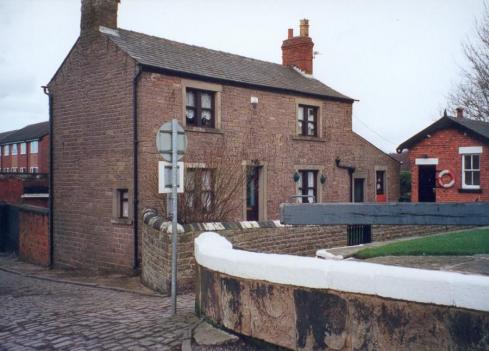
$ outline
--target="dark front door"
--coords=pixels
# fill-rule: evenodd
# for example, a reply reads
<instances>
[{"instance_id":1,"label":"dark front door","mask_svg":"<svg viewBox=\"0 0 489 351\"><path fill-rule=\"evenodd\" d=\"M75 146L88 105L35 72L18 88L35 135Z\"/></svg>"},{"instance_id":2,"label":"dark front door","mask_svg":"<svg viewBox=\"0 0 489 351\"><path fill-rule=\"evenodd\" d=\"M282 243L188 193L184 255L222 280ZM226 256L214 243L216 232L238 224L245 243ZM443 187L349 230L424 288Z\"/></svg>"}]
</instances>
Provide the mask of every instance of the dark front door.
<instances>
[{"instance_id":1,"label":"dark front door","mask_svg":"<svg viewBox=\"0 0 489 351\"><path fill-rule=\"evenodd\" d=\"M354 181L354 202L364 202L364 178L355 178Z\"/></svg>"},{"instance_id":2,"label":"dark front door","mask_svg":"<svg viewBox=\"0 0 489 351\"><path fill-rule=\"evenodd\" d=\"M247 191L246 206L247 210L246 219L252 221L258 221L259 217L259 185L260 167L249 167L247 177Z\"/></svg>"},{"instance_id":3,"label":"dark front door","mask_svg":"<svg viewBox=\"0 0 489 351\"><path fill-rule=\"evenodd\" d=\"M418 196L418 202L436 202L436 166L432 165L423 165L418 168L419 177Z\"/></svg>"}]
</instances>

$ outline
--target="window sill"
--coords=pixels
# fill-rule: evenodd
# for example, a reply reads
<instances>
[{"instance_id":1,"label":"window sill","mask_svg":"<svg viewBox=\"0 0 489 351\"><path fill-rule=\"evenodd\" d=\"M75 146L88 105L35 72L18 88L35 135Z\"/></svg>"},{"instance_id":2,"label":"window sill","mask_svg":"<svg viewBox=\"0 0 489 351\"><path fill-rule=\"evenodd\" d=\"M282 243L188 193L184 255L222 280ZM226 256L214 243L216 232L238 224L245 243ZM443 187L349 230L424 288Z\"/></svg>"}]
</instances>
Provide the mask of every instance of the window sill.
<instances>
[{"instance_id":1,"label":"window sill","mask_svg":"<svg viewBox=\"0 0 489 351\"><path fill-rule=\"evenodd\" d=\"M125 225L132 225L133 223L132 219L126 218L112 218L111 222L112 224Z\"/></svg>"},{"instance_id":2,"label":"window sill","mask_svg":"<svg viewBox=\"0 0 489 351\"><path fill-rule=\"evenodd\" d=\"M185 126L185 131L190 132L198 132L214 134L219 134L223 135L225 133L220 129L213 128L201 127L187 126L186 128Z\"/></svg>"},{"instance_id":3,"label":"window sill","mask_svg":"<svg viewBox=\"0 0 489 351\"><path fill-rule=\"evenodd\" d=\"M326 139L320 137L306 136L294 135L293 137L292 135L292 140L297 141L304 141L321 142L326 142Z\"/></svg>"},{"instance_id":4,"label":"window sill","mask_svg":"<svg viewBox=\"0 0 489 351\"><path fill-rule=\"evenodd\" d=\"M478 188L480 189L471 189L462 188L458 189L459 193L480 193L478 194L482 193L482 189Z\"/></svg>"}]
</instances>

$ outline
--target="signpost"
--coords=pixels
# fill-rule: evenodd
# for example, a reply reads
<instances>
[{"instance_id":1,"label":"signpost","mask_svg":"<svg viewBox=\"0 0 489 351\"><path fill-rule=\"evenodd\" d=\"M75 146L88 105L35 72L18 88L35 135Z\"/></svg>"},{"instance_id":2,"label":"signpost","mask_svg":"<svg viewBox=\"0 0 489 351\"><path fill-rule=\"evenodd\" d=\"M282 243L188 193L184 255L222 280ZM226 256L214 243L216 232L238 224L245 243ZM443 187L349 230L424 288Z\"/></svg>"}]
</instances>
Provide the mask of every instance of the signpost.
<instances>
[{"instance_id":1,"label":"signpost","mask_svg":"<svg viewBox=\"0 0 489 351\"><path fill-rule=\"evenodd\" d=\"M177 258L177 228L178 224L177 219L177 194L178 190L177 173L177 162L182 158L187 146L187 139L183 128L178 123L176 119L173 120L162 125L159 129L156 138L156 143L158 151L166 161L171 161L172 165L171 169L172 201L171 205L172 233L172 251L171 266L172 270L171 283L172 312L174 316L176 313L176 290ZM183 172L183 163L181 163L181 168ZM183 179L181 179L181 183L183 186Z\"/></svg>"}]
</instances>

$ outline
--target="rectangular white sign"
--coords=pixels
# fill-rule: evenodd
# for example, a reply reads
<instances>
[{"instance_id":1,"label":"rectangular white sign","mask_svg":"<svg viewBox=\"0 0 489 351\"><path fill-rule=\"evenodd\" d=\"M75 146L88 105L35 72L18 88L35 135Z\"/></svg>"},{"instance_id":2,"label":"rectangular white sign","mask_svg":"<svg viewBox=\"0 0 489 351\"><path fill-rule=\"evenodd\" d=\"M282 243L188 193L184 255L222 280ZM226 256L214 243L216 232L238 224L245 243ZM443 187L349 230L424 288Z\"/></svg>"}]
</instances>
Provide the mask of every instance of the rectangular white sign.
<instances>
[{"instance_id":1,"label":"rectangular white sign","mask_svg":"<svg viewBox=\"0 0 489 351\"><path fill-rule=\"evenodd\" d=\"M158 189L159 193L172 193L172 163L164 161L159 161L158 166ZM177 193L184 193L184 162L177 162Z\"/></svg>"}]
</instances>

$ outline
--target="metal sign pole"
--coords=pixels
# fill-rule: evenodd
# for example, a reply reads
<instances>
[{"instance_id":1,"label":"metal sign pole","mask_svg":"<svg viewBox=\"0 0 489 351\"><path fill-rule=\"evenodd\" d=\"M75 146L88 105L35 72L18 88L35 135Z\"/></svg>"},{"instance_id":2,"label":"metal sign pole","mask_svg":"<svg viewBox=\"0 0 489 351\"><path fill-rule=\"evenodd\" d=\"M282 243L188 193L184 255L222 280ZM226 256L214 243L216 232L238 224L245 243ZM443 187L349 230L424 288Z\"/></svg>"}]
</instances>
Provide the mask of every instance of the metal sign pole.
<instances>
[{"instance_id":1,"label":"metal sign pole","mask_svg":"<svg viewBox=\"0 0 489 351\"><path fill-rule=\"evenodd\" d=\"M172 121L172 260L171 265L172 265L171 288L172 312L173 315L176 315L177 302L176 295L177 255L176 251L177 249L177 224L178 226L177 217L177 149L177 122L174 118Z\"/></svg>"}]
</instances>

